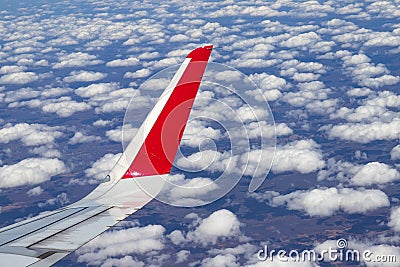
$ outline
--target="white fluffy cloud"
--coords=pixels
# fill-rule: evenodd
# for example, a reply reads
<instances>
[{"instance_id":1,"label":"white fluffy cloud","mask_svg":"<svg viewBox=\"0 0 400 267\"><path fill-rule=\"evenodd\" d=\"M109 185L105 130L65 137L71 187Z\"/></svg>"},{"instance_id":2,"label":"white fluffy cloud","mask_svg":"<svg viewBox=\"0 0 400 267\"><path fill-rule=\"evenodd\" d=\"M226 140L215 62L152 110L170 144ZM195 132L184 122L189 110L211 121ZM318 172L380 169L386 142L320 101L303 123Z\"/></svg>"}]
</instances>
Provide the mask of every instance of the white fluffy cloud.
<instances>
[{"instance_id":1,"label":"white fluffy cloud","mask_svg":"<svg viewBox=\"0 0 400 267\"><path fill-rule=\"evenodd\" d=\"M131 256L125 256L121 258L108 258L103 262L101 264L102 267L112 267L116 266L133 267L144 267L145 265L145 263L141 261L137 260Z\"/></svg>"},{"instance_id":2,"label":"white fluffy cloud","mask_svg":"<svg viewBox=\"0 0 400 267\"><path fill-rule=\"evenodd\" d=\"M148 225L143 227L134 227L126 229L108 232L104 233L88 243L76 252L78 255L78 262L85 262L90 265L99 265L104 263L108 258L109 262L110 267L114 257L123 256L129 254L144 254L158 251L164 249L164 240L163 240L165 229L162 225ZM115 262L121 263L125 261L128 263L136 263L130 259L123 258Z\"/></svg>"},{"instance_id":3,"label":"white fluffy cloud","mask_svg":"<svg viewBox=\"0 0 400 267\"><path fill-rule=\"evenodd\" d=\"M368 88L354 88L346 92L347 94L347 95L355 97L361 97L366 96L372 93L372 90Z\"/></svg>"},{"instance_id":4,"label":"white fluffy cloud","mask_svg":"<svg viewBox=\"0 0 400 267\"><path fill-rule=\"evenodd\" d=\"M209 139L216 141L221 139L223 137L220 130L216 129L214 129L211 127L206 125L205 122L198 120L190 120L187 124L183 135L182 138L181 144L184 145L192 147L199 147L202 141Z\"/></svg>"},{"instance_id":5,"label":"white fluffy cloud","mask_svg":"<svg viewBox=\"0 0 400 267\"><path fill-rule=\"evenodd\" d=\"M344 140L348 140L361 143L368 143L377 140L394 140L400 137L400 118L393 118L393 120L389 122L375 121L371 123L351 123L329 126L321 127L321 130L326 130L329 136L335 138L339 138Z\"/></svg>"},{"instance_id":6,"label":"white fluffy cloud","mask_svg":"<svg viewBox=\"0 0 400 267\"><path fill-rule=\"evenodd\" d=\"M171 184L165 184L162 191L159 195L159 199L170 204L180 206L193 206L205 204L207 200L210 192L216 190L218 187L216 183L212 179L208 178L198 177L187 179L181 173L176 175L169 175L168 180Z\"/></svg>"},{"instance_id":7,"label":"white fluffy cloud","mask_svg":"<svg viewBox=\"0 0 400 267\"><path fill-rule=\"evenodd\" d=\"M39 155L42 157L51 158L61 158L61 152L55 148L54 149L54 145L50 143L51 144L43 145L29 149L29 152Z\"/></svg>"},{"instance_id":8,"label":"white fluffy cloud","mask_svg":"<svg viewBox=\"0 0 400 267\"><path fill-rule=\"evenodd\" d=\"M124 78L132 78L130 79L143 78L148 76L152 73L151 72L149 69L145 68L143 69L141 69L134 72L128 72L124 74Z\"/></svg>"},{"instance_id":9,"label":"white fluffy cloud","mask_svg":"<svg viewBox=\"0 0 400 267\"><path fill-rule=\"evenodd\" d=\"M325 165L322 154L321 150L319 149L319 145L312 140L301 140L289 143L283 146L278 146L276 150L275 156L272 167L272 171L276 173L280 173L290 171L296 171L302 173L308 173L316 171L324 167Z\"/></svg>"},{"instance_id":10,"label":"white fluffy cloud","mask_svg":"<svg viewBox=\"0 0 400 267\"><path fill-rule=\"evenodd\" d=\"M331 115L331 118L340 118L345 119L350 122L365 122L382 121L386 121L392 117L398 117L397 113L390 109L395 108L400 105L400 96L390 91L381 91L376 95L372 95L368 98L362 101L362 105L361 105L356 108L351 108L343 107L339 109L336 113Z\"/></svg>"},{"instance_id":11,"label":"white fluffy cloud","mask_svg":"<svg viewBox=\"0 0 400 267\"><path fill-rule=\"evenodd\" d=\"M0 67L0 74L6 74L18 72L22 72L22 71L26 70L26 67L22 66L18 66L12 65L13 66L7 65L5 66Z\"/></svg>"},{"instance_id":12,"label":"white fluffy cloud","mask_svg":"<svg viewBox=\"0 0 400 267\"><path fill-rule=\"evenodd\" d=\"M68 117L73 115L74 113L87 110L91 108L92 107L88 104L84 102L78 102L73 100L60 98L60 99L56 100L57 102L50 103L42 105L42 109L44 112L51 113L56 113L58 116L63 117Z\"/></svg>"},{"instance_id":13,"label":"white fluffy cloud","mask_svg":"<svg viewBox=\"0 0 400 267\"><path fill-rule=\"evenodd\" d=\"M79 88L75 90L75 94L79 95L80 97L88 99L88 104L96 108L95 109L96 113L105 113L114 112L125 111L129 104L132 100L130 108L135 108L140 109L148 106L152 100L147 96L143 96L140 91L129 88L120 88L119 84L113 82L111 83L98 83L83 87L79 87Z\"/></svg>"},{"instance_id":14,"label":"white fluffy cloud","mask_svg":"<svg viewBox=\"0 0 400 267\"><path fill-rule=\"evenodd\" d=\"M122 142L125 144L129 143L135 135L138 129L139 128L132 127L131 125L127 124L122 127L118 127L118 128L106 131L106 136L111 140L115 142Z\"/></svg>"},{"instance_id":15,"label":"white fluffy cloud","mask_svg":"<svg viewBox=\"0 0 400 267\"><path fill-rule=\"evenodd\" d=\"M77 88L74 93L84 98L88 98L92 97L113 91L118 89L119 87L117 83L100 83L96 84L92 84L88 86L82 87Z\"/></svg>"},{"instance_id":16,"label":"white fluffy cloud","mask_svg":"<svg viewBox=\"0 0 400 267\"><path fill-rule=\"evenodd\" d=\"M7 143L16 140L21 140L25 145L29 146L33 146L47 144L53 144L56 138L60 138L63 134L61 127L51 127L46 125L40 124L33 124L22 123L14 125L8 124L0 130L0 143Z\"/></svg>"},{"instance_id":17,"label":"white fluffy cloud","mask_svg":"<svg viewBox=\"0 0 400 267\"><path fill-rule=\"evenodd\" d=\"M234 162L230 161L231 154L227 152L221 152L208 149L198 152L194 153L185 158L185 157L178 158L175 162L177 167L182 169L194 171L194 170L198 171L207 169L211 171L218 171L223 172L230 164L232 169L236 166Z\"/></svg>"},{"instance_id":18,"label":"white fluffy cloud","mask_svg":"<svg viewBox=\"0 0 400 267\"><path fill-rule=\"evenodd\" d=\"M99 72L87 71L72 71L70 74L70 76L68 76L63 79L64 81L69 83L76 82L86 82L97 81L103 79L107 76L107 74Z\"/></svg>"},{"instance_id":19,"label":"white fluffy cloud","mask_svg":"<svg viewBox=\"0 0 400 267\"><path fill-rule=\"evenodd\" d=\"M26 84L35 81L39 79L39 77L36 73L32 72L14 72L16 73L12 73L4 75L0 77L0 84Z\"/></svg>"},{"instance_id":20,"label":"white fluffy cloud","mask_svg":"<svg viewBox=\"0 0 400 267\"><path fill-rule=\"evenodd\" d=\"M119 67L134 66L138 65L140 61L139 60L139 59L132 57L125 59L119 59L113 60L109 62L106 63L106 66L109 67Z\"/></svg>"},{"instance_id":21,"label":"white fluffy cloud","mask_svg":"<svg viewBox=\"0 0 400 267\"><path fill-rule=\"evenodd\" d=\"M261 74L255 73L257 74L252 74L248 77L252 80L258 85L262 92L265 98L269 101L274 101L280 98L282 95L281 91L287 89L288 85L285 79L278 77L274 75L270 75L266 73L259 73ZM258 99L256 94L256 100L262 101L265 99ZM251 94L251 92L247 92L245 93Z\"/></svg>"},{"instance_id":22,"label":"white fluffy cloud","mask_svg":"<svg viewBox=\"0 0 400 267\"><path fill-rule=\"evenodd\" d=\"M253 193L252 196L261 201L268 200L269 204L273 206L278 206L285 205L290 210L304 211L311 216L330 216L338 212L352 213L359 213L364 214L375 209L389 206L390 204L388 197L385 193L379 190L357 190L349 188L343 188L339 189L335 188L328 188L324 189L315 189L307 191L297 191L284 195L280 195L279 193L268 191L264 193Z\"/></svg>"},{"instance_id":23,"label":"white fluffy cloud","mask_svg":"<svg viewBox=\"0 0 400 267\"><path fill-rule=\"evenodd\" d=\"M390 75L390 71L382 63L376 64L371 63L371 59L366 55L361 53L353 55L347 51L342 52L344 53L336 53L343 61L343 66L345 70L353 79L358 85L367 87L378 88L387 85L392 85L397 83L400 81L400 77L396 76Z\"/></svg>"},{"instance_id":24,"label":"white fluffy cloud","mask_svg":"<svg viewBox=\"0 0 400 267\"><path fill-rule=\"evenodd\" d=\"M100 60L96 59L96 56L81 52L75 52L77 53L73 53L66 55L64 55L59 58L59 62L53 65L53 68L56 69L68 67L82 67L86 66L93 65L101 64L103 62Z\"/></svg>"},{"instance_id":25,"label":"white fluffy cloud","mask_svg":"<svg viewBox=\"0 0 400 267\"><path fill-rule=\"evenodd\" d=\"M14 102L20 100L30 99L38 97L41 93L37 90L33 90L32 88L20 88L22 89L14 90L6 92L4 99L4 102L9 103Z\"/></svg>"},{"instance_id":26,"label":"white fluffy cloud","mask_svg":"<svg viewBox=\"0 0 400 267\"><path fill-rule=\"evenodd\" d=\"M386 164L377 162L370 162L362 167L351 179L350 182L356 185L361 186L366 186L376 184L382 184L395 181L400 179L400 173L396 169L390 168L390 166Z\"/></svg>"},{"instance_id":27,"label":"white fluffy cloud","mask_svg":"<svg viewBox=\"0 0 400 267\"><path fill-rule=\"evenodd\" d=\"M391 159L394 160L399 160L400 158L400 145L396 145L398 146L393 147L393 150L392 148L390 155L391 153Z\"/></svg>"},{"instance_id":28,"label":"white fluffy cloud","mask_svg":"<svg viewBox=\"0 0 400 267\"><path fill-rule=\"evenodd\" d=\"M230 254L226 254L228 255L218 255L214 257L210 258L206 258L202 260L201 265L203 267L213 267L217 266L222 267L238 267L240 266L235 256Z\"/></svg>"},{"instance_id":29,"label":"white fluffy cloud","mask_svg":"<svg viewBox=\"0 0 400 267\"><path fill-rule=\"evenodd\" d=\"M72 145L80 143L94 142L99 141L102 139L98 136L85 135L85 134L79 131L77 132L76 132L72 138L71 137L68 143Z\"/></svg>"},{"instance_id":30,"label":"white fluffy cloud","mask_svg":"<svg viewBox=\"0 0 400 267\"><path fill-rule=\"evenodd\" d=\"M28 158L17 163L13 165L3 165L0 169L0 188L6 188L20 186L30 184L30 185L42 183L51 179L51 177L62 173L67 170L63 162L57 159L37 158Z\"/></svg>"},{"instance_id":31,"label":"white fluffy cloud","mask_svg":"<svg viewBox=\"0 0 400 267\"><path fill-rule=\"evenodd\" d=\"M45 191L39 186L37 186L33 188L28 191L27 190L27 195L30 196L36 196L40 195Z\"/></svg>"},{"instance_id":32,"label":"white fluffy cloud","mask_svg":"<svg viewBox=\"0 0 400 267\"><path fill-rule=\"evenodd\" d=\"M258 138L262 136L264 140L273 138L281 136L285 136L293 134L293 130L284 123L278 123L274 125L265 121L259 121L253 122L245 124L245 131L239 126L237 130L229 131L229 138L238 138L242 139L245 133L249 139L253 139Z\"/></svg>"},{"instance_id":33,"label":"white fluffy cloud","mask_svg":"<svg viewBox=\"0 0 400 267\"><path fill-rule=\"evenodd\" d=\"M310 45L318 41L320 38L318 34L314 32L310 32L306 33L303 33L296 36L291 37L281 43L282 46L292 48L302 46L302 47Z\"/></svg>"},{"instance_id":34,"label":"white fluffy cloud","mask_svg":"<svg viewBox=\"0 0 400 267\"><path fill-rule=\"evenodd\" d=\"M209 244L216 244L218 240L226 238L232 238L241 236L240 227L240 223L236 215L230 211L225 209L221 209L212 213L210 216L204 219L200 219L196 214L190 214L185 217L197 219L195 220L196 228L193 230L188 232L185 238L181 231L177 230L173 231L168 237L175 243L178 244L182 242L192 242L199 243L205 246Z\"/></svg>"}]
</instances>

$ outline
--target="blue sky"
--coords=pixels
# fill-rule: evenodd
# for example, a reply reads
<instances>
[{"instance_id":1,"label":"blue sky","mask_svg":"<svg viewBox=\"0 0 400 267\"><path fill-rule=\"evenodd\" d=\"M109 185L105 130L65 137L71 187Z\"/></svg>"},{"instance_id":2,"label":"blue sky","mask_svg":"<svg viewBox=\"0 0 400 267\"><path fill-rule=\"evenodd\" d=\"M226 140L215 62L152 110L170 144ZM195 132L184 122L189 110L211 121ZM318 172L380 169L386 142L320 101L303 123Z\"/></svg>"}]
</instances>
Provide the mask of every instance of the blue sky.
<instances>
[{"instance_id":1,"label":"blue sky","mask_svg":"<svg viewBox=\"0 0 400 267\"><path fill-rule=\"evenodd\" d=\"M398 184L400 179L400 107L399 82L400 9L397 1L283 1L223 1L197 2L175 1L171 3L114 1L3 1L0 13L0 224L4 226L47 210L52 210L76 201L92 190L110 170L122 151L121 132L125 111L130 100L139 117L150 109L162 87L138 90L146 80L165 68L181 63L190 50L205 44L214 44L211 61L237 69L256 83L269 105L245 90L265 132L270 132L270 106L276 122L276 154L268 178L256 192L247 192L251 175L245 174L235 188L224 197L208 205L192 208L181 208L154 201L122 223L61 261L57 266L282 266L316 266L311 263L258 262L256 252L266 244L276 249L322 249L331 246L336 239L345 238L353 249L365 249L399 256L400 213ZM210 118L193 120L188 126L182 148L185 157L193 163L178 158L174 171L176 180L184 184L211 182L224 172L236 180L243 165L242 156L250 156L249 169L260 160L260 171L267 174L271 158L258 156L261 150L258 144L235 158L228 155L227 134L214 120L230 125L237 119L222 111L216 100L235 108L250 128L254 121L240 101L223 91L203 86L193 114ZM171 201L187 200L188 195L174 191L168 196ZM216 145L218 151L206 148L199 151L199 145L205 139ZM236 76L213 77L211 72L209 78L233 84ZM210 192L203 191L197 197L205 200ZM330 266L330 262L318 262L319 266ZM362 262L365 266L382 266L378 264ZM125 133L135 133L135 124ZM233 158L234 166L226 163Z\"/></svg>"}]
</instances>

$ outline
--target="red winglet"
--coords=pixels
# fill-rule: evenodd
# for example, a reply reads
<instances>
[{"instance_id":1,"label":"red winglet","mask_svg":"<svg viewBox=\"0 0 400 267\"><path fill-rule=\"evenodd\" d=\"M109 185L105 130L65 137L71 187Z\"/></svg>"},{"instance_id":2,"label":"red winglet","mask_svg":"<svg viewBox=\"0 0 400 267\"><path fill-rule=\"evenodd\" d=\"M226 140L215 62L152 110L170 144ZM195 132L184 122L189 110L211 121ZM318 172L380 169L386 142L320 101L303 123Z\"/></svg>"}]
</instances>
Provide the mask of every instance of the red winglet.
<instances>
[{"instance_id":1,"label":"red winglet","mask_svg":"<svg viewBox=\"0 0 400 267\"><path fill-rule=\"evenodd\" d=\"M170 173L175 156L193 104L203 75L212 50L212 46L205 46L196 49L189 53L187 57L190 61L162 110L129 168L122 178L129 178L154 175L165 174Z\"/></svg>"}]
</instances>

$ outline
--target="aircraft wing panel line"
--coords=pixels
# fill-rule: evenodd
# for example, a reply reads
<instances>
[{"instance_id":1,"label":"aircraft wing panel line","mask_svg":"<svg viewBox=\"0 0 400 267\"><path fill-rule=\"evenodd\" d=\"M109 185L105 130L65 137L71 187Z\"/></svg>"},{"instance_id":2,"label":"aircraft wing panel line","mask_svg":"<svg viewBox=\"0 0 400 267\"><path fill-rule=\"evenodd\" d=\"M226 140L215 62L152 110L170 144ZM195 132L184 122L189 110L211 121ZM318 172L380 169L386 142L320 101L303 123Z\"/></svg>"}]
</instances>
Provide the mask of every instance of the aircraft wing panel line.
<instances>
[{"instance_id":1,"label":"aircraft wing panel line","mask_svg":"<svg viewBox=\"0 0 400 267\"><path fill-rule=\"evenodd\" d=\"M6 245L12 242L29 235L37 231L38 231L67 218L84 210L86 208L76 208L74 209L66 209L59 213L51 214L54 215L62 215L63 211L64 212L68 213L63 216L58 216L52 220L48 220L52 217L48 216L34 220L29 223L24 224L16 226L5 231L0 235L1 246Z\"/></svg>"},{"instance_id":2,"label":"aircraft wing panel line","mask_svg":"<svg viewBox=\"0 0 400 267\"><path fill-rule=\"evenodd\" d=\"M66 210L70 210L70 208L65 208L65 207L60 209L48 212L44 213L46 214L41 214L36 216L32 218L27 219L23 221L15 223L11 225L9 225L0 229L0 234L4 233L5 232L14 228L22 226L44 218L47 217L52 216L59 213L63 212ZM74 207L75 209L79 209L79 207Z\"/></svg>"},{"instance_id":3,"label":"aircraft wing panel line","mask_svg":"<svg viewBox=\"0 0 400 267\"><path fill-rule=\"evenodd\" d=\"M37 229L39 230L43 230L38 232L37 230L26 236L25 237L21 237L16 240L8 243L11 246L16 246L29 247L34 245L46 239L56 235L63 231L64 231L79 224L108 210L113 207L90 207L83 210L79 213L72 216L66 217L58 222L50 225L42 229Z\"/></svg>"}]
</instances>

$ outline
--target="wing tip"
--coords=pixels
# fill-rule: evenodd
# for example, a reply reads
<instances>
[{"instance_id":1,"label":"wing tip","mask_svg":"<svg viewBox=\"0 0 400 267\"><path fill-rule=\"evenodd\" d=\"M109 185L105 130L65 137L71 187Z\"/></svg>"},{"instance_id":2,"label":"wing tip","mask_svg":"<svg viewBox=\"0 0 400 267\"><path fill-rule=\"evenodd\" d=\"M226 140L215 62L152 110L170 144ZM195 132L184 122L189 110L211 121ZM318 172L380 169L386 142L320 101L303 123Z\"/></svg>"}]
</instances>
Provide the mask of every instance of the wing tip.
<instances>
[{"instance_id":1,"label":"wing tip","mask_svg":"<svg viewBox=\"0 0 400 267\"><path fill-rule=\"evenodd\" d=\"M195 49L188 54L187 58L191 58L192 61L208 61L209 58L212 50L213 49L213 45L208 45L200 47L199 47Z\"/></svg>"}]
</instances>

